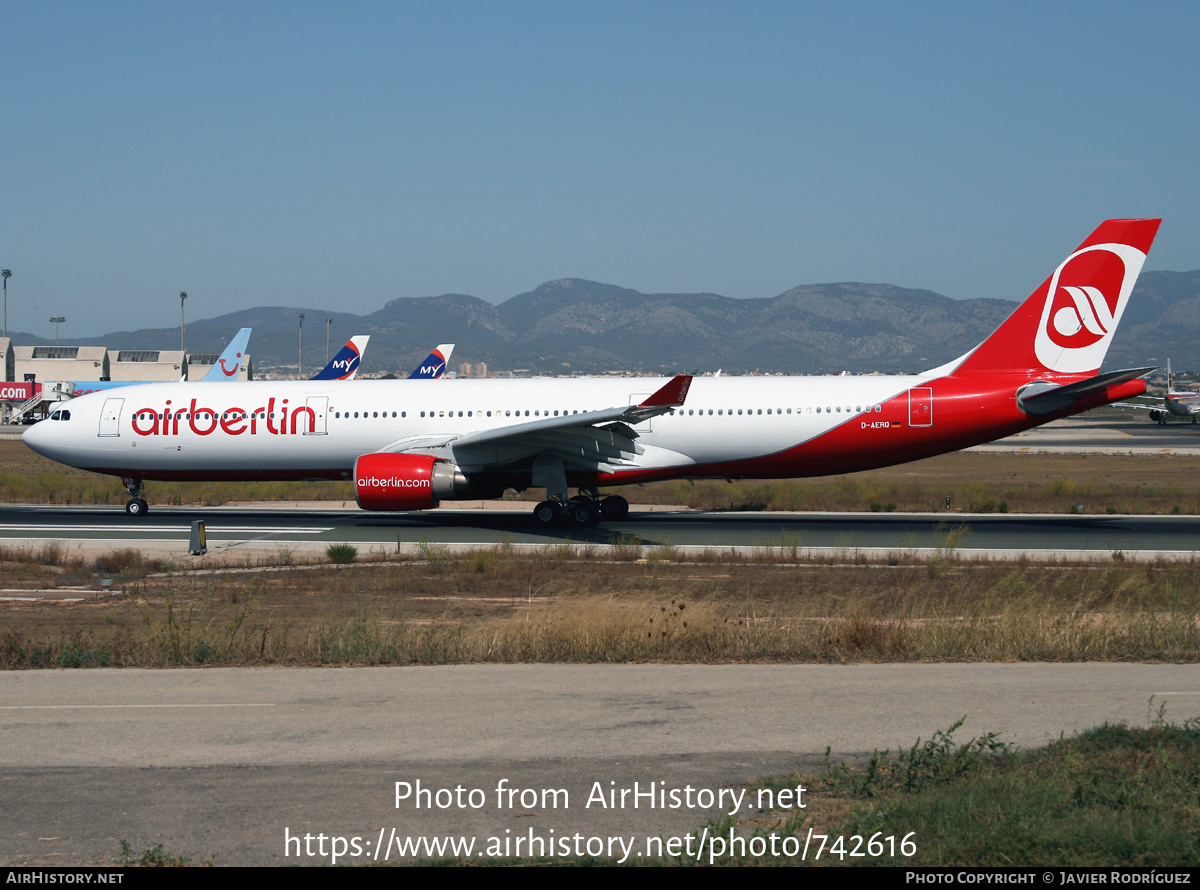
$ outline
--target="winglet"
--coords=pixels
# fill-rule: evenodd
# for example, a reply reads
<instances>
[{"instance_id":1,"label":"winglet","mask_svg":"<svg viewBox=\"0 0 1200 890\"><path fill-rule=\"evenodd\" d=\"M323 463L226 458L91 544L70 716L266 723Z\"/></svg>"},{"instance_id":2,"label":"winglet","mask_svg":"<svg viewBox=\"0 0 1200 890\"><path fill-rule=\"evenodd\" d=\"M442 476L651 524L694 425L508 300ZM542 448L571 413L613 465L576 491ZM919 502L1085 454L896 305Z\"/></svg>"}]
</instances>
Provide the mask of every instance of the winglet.
<instances>
[{"instance_id":1,"label":"winglet","mask_svg":"<svg viewBox=\"0 0 1200 890\"><path fill-rule=\"evenodd\" d=\"M658 407L683 405L692 381L692 375L682 374L676 376L665 385L638 406L640 407Z\"/></svg>"}]
</instances>

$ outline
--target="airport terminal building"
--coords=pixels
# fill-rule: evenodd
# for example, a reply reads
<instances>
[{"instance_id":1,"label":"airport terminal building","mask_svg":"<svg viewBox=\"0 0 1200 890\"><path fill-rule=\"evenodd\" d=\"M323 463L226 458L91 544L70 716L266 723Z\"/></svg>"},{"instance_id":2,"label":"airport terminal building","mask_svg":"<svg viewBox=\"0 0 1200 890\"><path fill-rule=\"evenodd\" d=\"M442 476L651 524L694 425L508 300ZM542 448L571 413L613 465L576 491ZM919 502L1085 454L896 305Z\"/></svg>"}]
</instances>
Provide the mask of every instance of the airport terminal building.
<instances>
[{"instance_id":1,"label":"airport terminal building","mask_svg":"<svg viewBox=\"0 0 1200 890\"><path fill-rule=\"evenodd\" d=\"M4 375L0 387L0 413L4 423L25 422L45 416L48 404L89 392L88 382L134 383L149 382L169 382L202 378L219 359L215 354L189 354L180 350L111 349L101 346L14 346L10 338L0 338L0 356L3 360ZM241 363L236 376L237 380L252 380L252 362L247 354Z\"/></svg>"}]
</instances>

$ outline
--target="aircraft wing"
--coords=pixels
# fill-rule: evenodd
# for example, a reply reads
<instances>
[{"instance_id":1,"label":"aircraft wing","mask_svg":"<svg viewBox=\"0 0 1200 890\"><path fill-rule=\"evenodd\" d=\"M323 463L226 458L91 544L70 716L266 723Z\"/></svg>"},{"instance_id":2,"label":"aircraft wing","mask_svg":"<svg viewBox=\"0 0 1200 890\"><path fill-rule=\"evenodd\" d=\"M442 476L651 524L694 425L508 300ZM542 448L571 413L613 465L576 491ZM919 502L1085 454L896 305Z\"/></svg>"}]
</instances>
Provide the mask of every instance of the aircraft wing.
<instances>
[{"instance_id":1,"label":"aircraft wing","mask_svg":"<svg viewBox=\"0 0 1200 890\"><path fill-rule=\"evenodd\" d=\"M462 436L445 443L452 449L455 461L467 472L506 465L535 456L553 456L561 459L566 468L574 470L610 471L634 458L644 450L636 441L638 433L631 427L683 405L692 379L691 375L678 375L641 403L523 422ZM423 444L416 447L404 447L396 450L423 451Z\"/></svg>"}]
</instances>

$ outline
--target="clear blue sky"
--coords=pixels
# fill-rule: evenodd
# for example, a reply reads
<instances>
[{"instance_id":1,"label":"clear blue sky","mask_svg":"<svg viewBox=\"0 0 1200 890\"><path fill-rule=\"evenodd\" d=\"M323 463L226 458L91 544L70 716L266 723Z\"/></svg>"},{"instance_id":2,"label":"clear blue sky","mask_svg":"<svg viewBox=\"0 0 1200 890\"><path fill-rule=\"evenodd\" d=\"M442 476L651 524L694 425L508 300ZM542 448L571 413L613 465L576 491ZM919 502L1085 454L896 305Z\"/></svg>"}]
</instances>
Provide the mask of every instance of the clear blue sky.
<instances>
[{"instance_id":1,"label":"clear blue sky","mask_svg":"<svg viewBox=\"0 0 1200 890\"><path fill-rule=\"evenodd\" d=\"M108 3L0 0L0 265L11 268L8 327L51 336L50 314L64 314L63 337L178 323L178 292L187 290L189 319L268 303L369 313L395 297L466 293L497 302L559 276L588 278L648 292L709 291L735 297L771 297L797 284L854 280L930 288L954 297L1023 298L1102 218L1159 215L1166 219L1147 269L1200 267L1200 62L1200 3L706 3L700 2Z\"/></svg>"}]
</instances>

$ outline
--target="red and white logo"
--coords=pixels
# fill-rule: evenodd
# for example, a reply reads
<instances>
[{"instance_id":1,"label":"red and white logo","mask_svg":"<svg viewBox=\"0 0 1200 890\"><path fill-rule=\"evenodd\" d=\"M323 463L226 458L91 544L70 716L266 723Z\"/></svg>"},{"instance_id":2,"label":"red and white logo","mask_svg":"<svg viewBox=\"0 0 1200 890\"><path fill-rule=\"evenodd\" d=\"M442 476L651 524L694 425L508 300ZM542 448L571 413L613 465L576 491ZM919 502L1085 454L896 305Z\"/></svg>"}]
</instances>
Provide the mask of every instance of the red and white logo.
<instances>
[{"instance_id":1,"label":"red and white logo","mask_svg":"<svg viewBox=\"0 0 1200 890\"><path fill-rule=\"evenodd\" d=\"M1048 369L1064 373L1088 372L1099 369L1145 258L1145 254L1127 244L1109 243L1083 248L1066 259L1051 277L1040 323L1035 340L1035 352L1039 361Z\"/></svg>"},{"instance_id":2,"label":"red and white logo","mask_svg":"<svg viewBox=\"0 0 1200 890\"><path fill-rule=\"evenodd\" d=\"M234 362L232 369L227 369L225 365L225 359L221 357L218 361L222 372L227 378L236 375L239 371L242 354L239 351L236 355L237 361Z\"/></svg>"}]
</instances>

